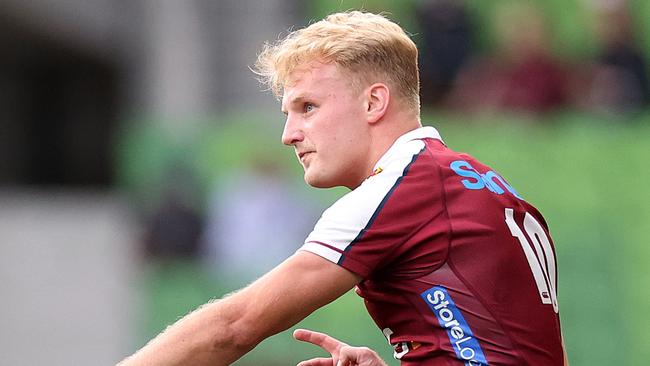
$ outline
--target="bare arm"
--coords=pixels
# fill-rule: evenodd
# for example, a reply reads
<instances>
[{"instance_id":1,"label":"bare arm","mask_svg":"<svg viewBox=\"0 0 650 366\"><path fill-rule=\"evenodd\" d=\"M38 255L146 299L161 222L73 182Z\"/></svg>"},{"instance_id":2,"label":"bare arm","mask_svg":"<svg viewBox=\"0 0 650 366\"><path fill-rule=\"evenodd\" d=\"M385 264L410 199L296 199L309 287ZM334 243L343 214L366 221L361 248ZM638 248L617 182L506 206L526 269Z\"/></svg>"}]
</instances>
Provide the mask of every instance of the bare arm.
<instances>
[{"instance_id":1,"label":"bare arm","mask_svg":"<svg viewBox=\"0 0 650 366\"><path fill-rule=\"evenodd\" d=\"M247 287L220 300L206 304L183 318L163 332L135 354L121 362L118 366L138 366L207 365L214 366L229 365L254 347L264 339L292 326L317 309L336 299L354 286L360 280L358 276L312 253L300 251L271 271Z\"/></svg>"}]
</instances>

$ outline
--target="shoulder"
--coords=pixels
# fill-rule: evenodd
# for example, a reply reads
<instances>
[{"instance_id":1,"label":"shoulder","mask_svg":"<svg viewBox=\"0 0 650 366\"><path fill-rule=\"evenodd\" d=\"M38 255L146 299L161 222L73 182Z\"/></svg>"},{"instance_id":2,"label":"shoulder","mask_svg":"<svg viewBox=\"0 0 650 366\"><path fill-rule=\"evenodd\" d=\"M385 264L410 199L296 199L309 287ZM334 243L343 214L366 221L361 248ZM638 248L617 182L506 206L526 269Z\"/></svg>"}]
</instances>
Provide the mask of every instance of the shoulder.
<instances>
[{"instance_id":1,"label":"shoulder","mask_svg":"<svg viewBox=\"0 0 650 366\"><path fill-rule=\"evenodd\" d=\"M435 169L430 169L420 163L430 159L431 154L426 151L426 144L423 140L417 139L402 144L396 149L392 149L377 163L376 174L369 177L358 187L341 198L325 211L306 240L302 248L345 266L350 270L364 277L368 276L387 254L391 254L391 249L397 247L425 221L431 217L431 206L438 202L438 191L428 188L437 184Z\"/></svg>"},{"instance_id":2,"label":"shoulder","mask_svg":"<svg viewBox=\"0 0 650 366\"><path fill-rule=\"evenodd\" d=\"M369 204L374 207L394 189L400 184L404 176L407 175L414 162L424 153L425 147L424 141L420 140L412 140L396 149L391 150L388 154L381 158L374 168L374 173L363 182L360 186L346 194L333 204L325 213L332 211L349 210L355 207L361 208Z\"/></svg>"}]
</instances>

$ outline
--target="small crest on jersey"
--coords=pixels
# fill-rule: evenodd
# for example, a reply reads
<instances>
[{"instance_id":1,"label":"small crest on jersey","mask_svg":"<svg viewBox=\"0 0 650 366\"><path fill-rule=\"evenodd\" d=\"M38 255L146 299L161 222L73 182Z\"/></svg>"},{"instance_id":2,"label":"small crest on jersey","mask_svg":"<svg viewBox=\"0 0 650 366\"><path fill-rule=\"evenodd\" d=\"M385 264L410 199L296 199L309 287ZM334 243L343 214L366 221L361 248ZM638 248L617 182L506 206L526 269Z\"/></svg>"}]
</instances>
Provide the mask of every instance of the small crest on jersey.
<instances>
[{"instance_id":1,"label":"small crest on jersey","mask_svg":"<svg viewBox=\"0 0 650 366\"><path fill-rule=\"evenodd\" d=\"M377 167L369 177L370 177L374 176L382 172L384 170L380 167L378 167L378 169Z\"/></svg>"},{"instance_id":2,"label":"small crest on jersey","mask_svg":"<svg viewBox=\"0 0 650 366\"><path fill-rule=\"evenodd\" d=\"M435 315L440 325L447 333L451 345L455 352L458 359L464 362L465 365L488 365L487 361L478 340L474 335L469 325L445 288L440 286L435 286L421 293L421 296Z\"/></svg>"}]
</instances>

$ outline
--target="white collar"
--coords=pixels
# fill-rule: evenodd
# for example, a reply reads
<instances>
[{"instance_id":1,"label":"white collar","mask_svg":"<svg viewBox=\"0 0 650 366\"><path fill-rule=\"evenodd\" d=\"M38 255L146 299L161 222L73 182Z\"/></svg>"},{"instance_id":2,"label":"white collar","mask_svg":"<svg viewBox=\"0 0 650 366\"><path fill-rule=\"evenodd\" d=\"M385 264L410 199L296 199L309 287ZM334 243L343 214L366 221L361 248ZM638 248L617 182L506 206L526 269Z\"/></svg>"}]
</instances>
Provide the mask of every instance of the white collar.
<instances>
[{"instance_id":1,"label":"white collar","mask_svg":"<svg viewBox=\"0 0 650 366\"><path fill-rule=\"evenodd\" d=\"M394 151L398 149L398 147L413 140L423 139L428 138L433 138L439 140L444 143L438 131L434 127L428 126L424 126L410 131L404 134L397 138L393 144L382 156L377 162L372 170L375 171L381 167L387 161Z\"/></svg>"}]
</instances>

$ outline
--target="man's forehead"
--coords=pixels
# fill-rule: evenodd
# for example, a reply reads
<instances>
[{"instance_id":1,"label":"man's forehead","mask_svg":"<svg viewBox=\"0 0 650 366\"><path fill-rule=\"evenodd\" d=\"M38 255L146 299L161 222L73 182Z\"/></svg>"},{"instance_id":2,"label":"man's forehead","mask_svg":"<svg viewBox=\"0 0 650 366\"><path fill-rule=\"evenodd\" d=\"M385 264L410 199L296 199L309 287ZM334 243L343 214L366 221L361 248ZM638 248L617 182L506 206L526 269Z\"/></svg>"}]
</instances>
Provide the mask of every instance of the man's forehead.
<instances>
[{"instance_id":1,"label":"man's forehead","mask_svg":"<svg viewBox=\"0 0 650 366\"><path fill-rule=\"evenodd\" d=\"M282 99L283 104L292 102L299 99L303 99L318 93L318 89L323 84L318 82L318 78L312 78L307 75L294 78L284 84Z\"/></svg>"},{"instance_id":2,"label":"man's forehead","mask_svg":"<svg viewBox=\"0 0 650 366\"><path fill-rule=\"evenodd\" d=\"M329 63L324 63L316 61L313 61L297 67L292 70L286 78L285 87L289 87L302 82L309 81L319 83L327 81L335 81L343 79L343 73L337 65Z\"/></svg>"},{"instance_id":3,"label":"man's forehead","mask_svg":"<svg viewBox=\"0 0 650 366\"><path fill-rule=\"evenodd\" d=\"M282 98L283 102L290 102L297 99L302 98L311 94L317 94L319 87L325 87L342 79L342 74L334 64L326 64L314 61L303 66L295 68L287 77L283 87L283 93Z\"/></svg>"}]
</instances>

